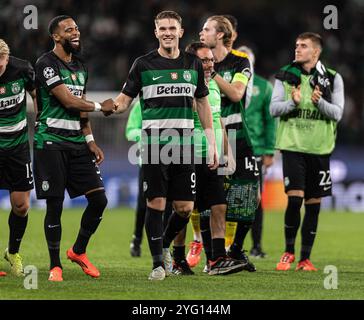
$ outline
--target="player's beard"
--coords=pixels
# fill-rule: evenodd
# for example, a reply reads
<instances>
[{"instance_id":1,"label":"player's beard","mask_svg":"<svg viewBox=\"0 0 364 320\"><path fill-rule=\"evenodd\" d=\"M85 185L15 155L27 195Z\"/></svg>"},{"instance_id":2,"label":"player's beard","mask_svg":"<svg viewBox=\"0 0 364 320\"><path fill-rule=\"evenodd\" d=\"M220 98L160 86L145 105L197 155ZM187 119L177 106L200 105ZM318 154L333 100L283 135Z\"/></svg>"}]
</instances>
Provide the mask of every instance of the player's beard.
<instances>
[{"instance_id":1,"label":"player's beard","mask_svg":"<svg viewBox=\"0 0 364 320\"><path fill-rule=\"evenodd\" d=\"M74 47L71 42L70 40L65 39L63 43L61 43L62 46L64 50L67 54L75 54L80 53L81 49L81 41L79 41L79 45L78 47Z\"/></svg>"}]
</instances>

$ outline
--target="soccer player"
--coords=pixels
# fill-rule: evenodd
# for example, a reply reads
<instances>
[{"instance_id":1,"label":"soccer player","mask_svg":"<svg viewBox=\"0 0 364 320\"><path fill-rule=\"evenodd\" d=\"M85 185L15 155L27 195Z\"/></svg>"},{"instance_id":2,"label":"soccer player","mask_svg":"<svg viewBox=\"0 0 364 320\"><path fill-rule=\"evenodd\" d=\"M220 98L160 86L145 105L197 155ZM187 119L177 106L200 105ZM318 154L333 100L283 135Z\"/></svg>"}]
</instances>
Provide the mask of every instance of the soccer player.
<instances>
[{"instance_id":1,"label":"soccer player","mask_svg":"<svg viewBox=\"0 0 364 320\"><path fill-rule=\"evenodd\" d=\"M259 200L258 179L259 174L247 128L244 117L246 102L246 90L251 74L250 63L246 54L235 50L231 50L233 29L228 19L222 16L211 16L206 21L200 34L200 40L211 48L215 59L215 70L212 74L212 78L216 81L222 93L221 115L230 139L234 139L236 143L236 170L230 179L239 185L239 190L252 190L239 197L233 196L230 205L239 209L243 214L243 218L239 221L233 244L231 246L228 253L230 257L241 260L245 262L245 269L252 272L256 271L255 267L249 260L243 249L243 243L254 219L255 208L258 204ZM243 204L241 204L241 198L247 196L249 199L249 208L243 208ZM237 134L232 138L233 133Z\"/></svg>"},{"instance_id":2,"label":"soccer player","mask_svg":"<svg viewBox=\"0 0 364 320\"><path fill-rule=\"evenodd\" d=\"M225 226L226 200L224 188L224 176L218 174L217 170L209 170L206 160L207 152L206 138L203 131L197 112L194 112L194 143L196 175L196 202L195 206L200 214L201 233L207 260L205 268L209 275L227 274L242 271L244 264L240 261L238 261L226 256L225 245ZM211 72L213 71L214 59L211 49L205 44L199 42L195 42L187 46L186 51L199 57L202 61L206 81L209 86L209 94L208 98L210 103L213 117L213 125L218 148L218 153L222 154L222 143L224 136L224 130L221 123L220 108L221 102L220 91L215 81L211 79ZM184 237L178 236L178 242L179 246L176 245L177 239L175 239L174 248L174 270L180 274L190 274L191 272L186 265L186 260L184 256ZM224 148L225 154L228 155L228 148ZM189 251L190 257L192 256L192 250Z\"/></svg>"},{"instance_id":3,"label":"soccer player","mask_svg":"<svg viewBox=\"0 0 364 320\"><path fill-rule=\"evenodd\" d=\"M301 246L301 256L295 270L318 271L310 261L310 256L316 234L320 209L321 198L331 195L332 185L330 171L330 156L335 146L337 122L341 119L344 107L344 88L342 76L335 71L324 66L319 59L323 48L323 42L320 35L312 32L304 32L297 37L295 45L295 61L281 68L276 77L270 109L271 113L274 117L280 117L277 132L276 148L281 150L282 156L285 191L288 197L288 204L285 213L284 227L286 248L275 270L288 271L295 260L295 240L300 224L300 209L304 200L305 208L305 214L302 225L301 232L302 239Z\"/></svg>"},{"instance_id":4,"label":"soccer player","mask_svg":"<svg viewBox=\"0 0 364 320\"><path fill-rule=\"evenodd\" d=\"M110 114L115 109L114 102L110 99L100 103L85 100L88 73L85 64L77 55L81 50L80 32L75 21L70 16L57 16L49 22L49 33L54 43L54 49L42 55L35 64L38 108L37 124L34 139L34 173L37 199L46 199L46 214L44 222L44 229L50 257L50 281L63 281L62 268L59 254L61 237L61 218L65 188L72 199L85 194L88 204L82 216L78 237L73 246L67 250L67 257L73 262L78 263L86 274L96 278L100 275L99 270L87 259L86 248L91 236L96 230L101 221L104 210L107 204L104 187L98 166L104 159L103 153L94 140L86 112L101 111Z\"/></svg>"},{"instance_id":5,"label":"soccer player","mask_svg":"<svg viewBox=\"0 0 364 320\"><path fill-rule=\"evenodd\" d=\"M142 162L140 157L139 159L140 161L139 165L140 165L138 180L138 190L137 205L135 215L135 225L134 229L133 238L130 244L130 253L132 257L141 257L141 246L143 235L143 231L145 222L146 204L146 199L144 195L143 188L143 172L141 166ZM141 106L140 101L137 101L132 108L129 115L126 127L126 137L128 141L134 141L138 143L140 152L142 147L141 135L142 121ZM164 217L164 228L167 224L166 218L167 220L172 211L172 203L169 201L167 201Z\"/></svg>"},{"instance_id":6,"label":"soccer player","mask_svg":"<svg viewBox=\"0 0 364 320\"><path fill-rule=\"evenodd\" d=\"M26 115L26 91L30 94L33 100L35 112L36 111L35 78L35 74L31 64L27 61L19 59L10 55L10 51L7 44L4 40L0 39L0 189L4 189L8 190L10 195L11 209L8 220L9 230L9 237L8 248L6 249L4 258L10 263L11 269L11 273L16 276L24 276L21 256L18 254L20 245L27 226L30 197L30 190L33 189L33 181L30 155L28 139L28 129ZM0 276L5 276L6 272L0 272Z\"/></svg>"},{"instance_id":7,"label":"soccer player","mask_svg":"<svg viewBox=\"0 0 364 320\"><path fill-rule=\"evenodd\" d=\"M269 81L254 73L253 78L253 90L250 102L248 107L246 110L246 118L250 136L253 146L254 153L258 166L260 175L260 191L262 192L265 171L273 164L275 138L275 120L270 114L269 108L272 94L273 88ZM267 255L262 250L261 239L262 241L263 211L261 203L260 203L255 213L255 218L251 230L253 242L253 246L249 253L252 257L263 258ZM255 63L255 57L253 51L247 46L238 47L238 51L244 52L248 55L253 67Z\"/></svg>"},{"instance_id":8,"label":"soccer player","mask_svg":"<svg viewBox=\"0 0 364 320\"><path fill-rule=\"evenodd\" d=\"M153 269L149 276L149 280L162 280L172 272L172 260L169 250L170 244L178 233L187 225L194 204L196 183L194 165L192 164L191 139L193 135L193 113L192 106L195 99L198 113L203 127L206 131L209 143L209 165L212 170L217 168L218 162L215 139L212 127L212 116L207 98L208 90L205 84L202 64L197 57L179 50L179 39L183 36L182 21L181 17L174 11L162 11L155 17L155 35L159 42L159 48L135 60L122 91L115 101L118 107L116 112L122 112L128 108L133 98L139 94L142 107L142 123L143 135L142 140L149 143L144 147L142 168L143 172L143 188L147 201L147 207L145 225L150 249L153 260ZM163 235L163 225L162 218L167 199L173 201L174 211L169 219L167 227Z\"/></svg>"},{"instance_id":9,"label":"soccer player","mask_svg":"<svg viewBox=\"0 0 364 320\"><path fill-rule=\"evenodd\" d=\"M217 170L209 170L206 160L207 152L207 147L206 140L197 112L194 112L195 138L194 142L196 162L196 206L201 215L201 224L203 244L205 249L206 254L211 253L207 257L208 263L209 275L227 274L242 271L244 264L240 261L238 261L226 256L225 245L225 229L226 199L224 187L224 175L219 174ZM198 56L202 61L206 81L208 82L209 88L209 95L208 97L213 117L213 125L218 148L219 156L223 151L228 156L228 146L224 144L225 150L222 149L224 134L224 129L221 123L221 98L219 88L217 84L211 77L211 73L213 72L214 58L211 50L207 44L196 42L189 45L185 50L188 52ZM210 216L201 214L207 211L211 211ZM209 236L205 237L205 229L211 229L207 232ZM230 151L231 156L229 160L232 161L232 152Z\"/></svg>"}]
</instances>

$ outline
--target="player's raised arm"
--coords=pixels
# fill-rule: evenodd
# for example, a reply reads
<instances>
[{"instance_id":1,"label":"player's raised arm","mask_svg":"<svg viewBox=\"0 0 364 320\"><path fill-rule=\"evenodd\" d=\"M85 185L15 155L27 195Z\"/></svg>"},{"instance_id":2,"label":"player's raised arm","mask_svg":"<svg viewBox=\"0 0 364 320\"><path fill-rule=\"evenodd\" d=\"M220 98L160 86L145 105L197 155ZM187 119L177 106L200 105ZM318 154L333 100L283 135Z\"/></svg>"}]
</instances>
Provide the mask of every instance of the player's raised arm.
<instances>
[{"instance_id":1,"label":"player's raised arm","mask_svg":"<svg viewBox=\"0 0 364 320\"><path fill-rule=\"evenodd\" d=\"M234 77L234 78L231 83L228 82L222 77L218 74L216 72L213 78L217 83L222 93L223 93L233 102L239 102L242 98L244 95L247 85L249 78L245 76L242 75L244 74L239 74L238 73L239 77Z\"/></svg>"},{"instance_id":2,"label":"player's raised arm","mask_svg":"<svg viewBox=\"0 0 364 320\"><path fill-rule=\"evenodd\" d=\"M238 65L234 65L238 71L228 81L217 72L213 72L211 76L219 86L221 92L227 96L232 102L239 102L243 97L249 80L251 75L250 63L249 62L245 55L235 50L231 51L236 55L244 59L239 59ZM229 52L231 41L231 30L227 31L223 38L217 38L220 44L219 48L219 52L217 52L214 36L223 33L220 29L219 23L224 23L224 21L218 21L219 17L215 17L209 18L204 25L202 30L200 33L200 41L210 46L213 50L215 61L217 64L223 61Z\"/></svg>"}]
</instances>

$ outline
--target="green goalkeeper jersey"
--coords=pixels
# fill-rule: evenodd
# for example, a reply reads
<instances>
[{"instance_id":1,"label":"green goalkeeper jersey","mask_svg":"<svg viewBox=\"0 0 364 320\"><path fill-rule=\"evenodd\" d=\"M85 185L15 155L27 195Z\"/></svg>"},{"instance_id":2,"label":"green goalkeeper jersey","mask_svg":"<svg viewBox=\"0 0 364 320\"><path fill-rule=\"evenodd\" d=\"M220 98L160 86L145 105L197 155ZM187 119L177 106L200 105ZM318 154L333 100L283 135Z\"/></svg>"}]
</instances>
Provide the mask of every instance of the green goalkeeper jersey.
<instances>
[{"instance_id":1,"label":"green goalkeeper jersey","mask_svg":"<svg viewBox=\"0 0 364 320\"><path fill-rule=\"evenodd\" d=\"M269 109L273 88L269 81L255 74L253 80L253 91L250 103L245 112L249 135L253 146L254 154L258 156L265 155L273 155L275 150L275 119L270 114Z\"/></svg>"},{"instance_id":2,"label":"green goalkeeper jersey","mask_svg":"<svg viewBox=\"0 0 364 320\"><path fill-rule=\"evenodd\" d=\"M142 117L141 106L140 101L137 101L132 108L129 114L128 121L127 120L126 130L125 134L128 141L132 141L139 142L141 141Z\"/></svg>"},{"instance_id":3,"label":"green goalkeeper jersey","mask_svg":"<svg viewBox=\"0 0 364 320\"><path fill-rule=\"evenodd\" d=\"M209 93L208 98L213 118L213 125L217 147L218 153L220 157L222 150L223 132L220 120L221 118L221 99L220 90L216 82L212 78L208 84ZM206 158L208 153L208 145L207 138L202 127L197 111L194 111L194 151L196 156L200 158Z\"/></svg>"}]
</instances>

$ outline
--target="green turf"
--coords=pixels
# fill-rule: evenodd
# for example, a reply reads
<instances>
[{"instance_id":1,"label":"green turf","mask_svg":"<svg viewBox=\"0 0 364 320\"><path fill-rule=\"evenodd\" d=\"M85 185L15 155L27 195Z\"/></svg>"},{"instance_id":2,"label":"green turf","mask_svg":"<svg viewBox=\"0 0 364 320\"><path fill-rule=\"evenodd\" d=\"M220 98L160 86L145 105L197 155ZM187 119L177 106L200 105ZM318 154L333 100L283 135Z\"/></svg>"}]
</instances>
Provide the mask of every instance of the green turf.
<instances>
[{"instance_id":1,"label":"green turf","mask_svg":"<svg viewBox=\"0 0 364 320\"><path fill-rule=\"evenodd\" d=\"M78 265L70 263L65 257L65 251L74 241L77 234L81 214L81 210L65 210L62 217L63 233L61 249L64 272L64 283L51 283L47 281L48 273L48 255L43 230L43 212L31 210L27 231L21 249L24 265L35 265L39 270L37 290L25 290L23 284L23 280L9 276L0 278L0 299L180 299L353 299L364 299L362 240L364 220L364 214L342 213L321 213L318 234L311 259L319 270L315 273L309 273L290 271L282 273L273 270L283 250L283 213L266 213L264 224L264 248L269 256L265 259L255 260L258 271L254 273L244 272L227 276L209 276L202 273L203 263L195 268L196 275L183 277L179 276L170 277L160 282L149 282L147 278L152 264L146 241L143 242L142 258L131 258L129 254L129 245L134 223L134 215L132 209L107 210L98 231L90 243L88 251L90 259L99 267L101 274L100 279L92 279L83 274ZM338 290L328 290L324 288L324 280L327 275L323 271L326 265L335 265L338 270ZM0 247L5 248L8 235L7 212L0 210ZM8 263L1 258L0 270L9 271ZM246 246L250 249L250 236Z\"/></svg>"}]
</instances>

